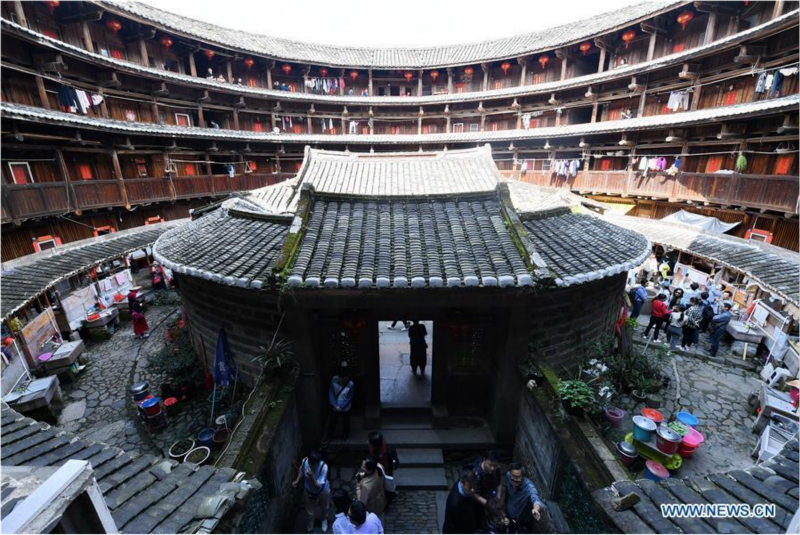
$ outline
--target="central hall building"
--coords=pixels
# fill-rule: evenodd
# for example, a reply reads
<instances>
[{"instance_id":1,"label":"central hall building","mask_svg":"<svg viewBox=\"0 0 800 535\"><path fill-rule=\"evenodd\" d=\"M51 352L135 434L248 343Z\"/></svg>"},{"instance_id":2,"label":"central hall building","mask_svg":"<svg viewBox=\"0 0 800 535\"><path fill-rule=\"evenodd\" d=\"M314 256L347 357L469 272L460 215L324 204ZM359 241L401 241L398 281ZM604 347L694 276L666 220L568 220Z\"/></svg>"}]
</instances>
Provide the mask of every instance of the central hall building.
<instances>
[{"instance_id":1,"label":"central hall building","mask_svg":"<svg viewBox=\"0 0 800 535\"><path fill-rule=\"evenodd\" d=\"M564 191L502 180L488 146L465 150L369 154L306 149L304 162L296 177L205 209L190 223L164 233L153 247L156 258L176 273L185 309L201 354L213 355L217 329L224 326L240 368L251 383L258 373L251 360L276 333L292 342L301 373L296 392L304 443L320 440L327 406L327 387L343 360L347 361L357 386L353 414L363 414L366 426L380 426L381 411L378 321L401 319L430 320L434 326L428 349L431 356L431 410L435 423L445 426L451 417L480 417L488 423L499 445L513 443L522 379L516 364L528 354L557 371L578 365L584 347L610 328L619 313L627 270L641 263L651 251L647 238L591 215L597 204Z\"/></svg>"}]
</instances>

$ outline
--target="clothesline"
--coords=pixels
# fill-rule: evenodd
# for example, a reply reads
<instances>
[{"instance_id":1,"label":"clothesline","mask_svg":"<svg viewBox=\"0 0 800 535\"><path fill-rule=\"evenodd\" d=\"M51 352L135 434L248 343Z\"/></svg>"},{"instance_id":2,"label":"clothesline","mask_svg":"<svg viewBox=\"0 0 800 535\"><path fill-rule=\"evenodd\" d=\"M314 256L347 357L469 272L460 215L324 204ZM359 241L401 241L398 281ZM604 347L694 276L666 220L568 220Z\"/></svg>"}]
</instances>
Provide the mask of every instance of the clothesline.
<instances>
[{"instance_id":1,"label":"clothesline","mask_svg":"<svg viewBox=\"0 0 800 535\"><path fill-rule=\"evenodd\" d=\"M724 78L709 81L698 84L691 84L691 82L687 82L690 86L684 89L693 93L692 89L698 87L704 87L709 85L713 85L730 80L743 77L748 75L753 76L762 72L789 68L800 64L799 62L793 62L780 66L765 68L756 70L752 69L750 72L731 75ZM680 89L671 88L673 89L665 89L661 91L648 92L648 95L661 95L670 93L674 91L680 91Z\"/></svg>"}]
</instances>

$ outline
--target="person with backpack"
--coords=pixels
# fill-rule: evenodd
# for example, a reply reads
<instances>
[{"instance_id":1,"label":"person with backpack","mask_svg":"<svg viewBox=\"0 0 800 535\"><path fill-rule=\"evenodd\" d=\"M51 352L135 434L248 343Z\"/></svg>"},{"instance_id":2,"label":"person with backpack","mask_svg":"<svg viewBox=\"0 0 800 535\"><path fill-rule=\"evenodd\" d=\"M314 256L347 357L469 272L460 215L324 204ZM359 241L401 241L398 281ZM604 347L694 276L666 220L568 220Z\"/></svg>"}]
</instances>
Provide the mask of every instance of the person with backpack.
<instances>
[{"instance_id":1,"label":"person with backpack","mask_svg":"<svg viewBox=\"0 0 800 535\"><path fill-rule=\"evenodd\" d=\"M629 297L631 302L632 307L632 311L630 317L634 319L639 317L640 312L642 307L648 296L647 292L643 285L638 285L631 289L629 293Z\"/></svg>"},{"instance_id":2,"label":"person with backpack","mask_svg":"<svg viewBox=\"0 0 800 535\"><path fill-rule=\"evenodd\" d=\"M698 332L700 328L700 323L702 319L703 308L701 303L695 298L693 298L688 309L684 312L684 321L682 327L682 337L680 349L687 352L690 346L697 343L699 337Z\"/></svg>"},{"instance_id":3,"label":"person with backpack","mask_svg":"<svg viewBox=\"0 0 800 535\"><path fill-rule=\"evenodd\" d=\"M708 301L708 292L703 292L699 294L698 300L702 306L702 318L700 324L700 332L704 332L708 331L711 322L715 314L713 307Z\"/></svg>"},{"instance_id":4,"label":"person with backpack","mask_svg":"<svg viewBox=\"0 0 800 535\"><path fill-rule=\"evenodd\" d=\"M667 341L669 344L670 351L674 351L678 346L682 332L682 325L685 319L685 308L681 305L679 305L671 311L669 317L669 322L665 329L666 333Z\"/></svg>"},{"instance_id":5,"label":"person with backpack","mask_svg":"<svg viewBox=\"0 0 800 535\"><path fill-rule=\"evenodd\" d=\"M328 466L322 459L321 451L314 449L301 462L297 476L292 484L295 488L303 480L305 510L308 516L307 523L307 531L311 533L314 527L317 509L321 508L321 525L323 533L328 530L328 517L330 505L330 487L328 479Z\"/></svg>"},{"instance_id":6,"label":"person with backpack","mask_svg":"<svg viewBox=\"0 0 800 535\"><path fill-rule=\"evenodd\" d=\"M715 357L719 348L719 342L727 327L732 317L731 309L733 305L729 302L723 303L723 309L721 313L714 316L711 321L712 334L711 339L710 356Z\"/></svg>"},{"instance_id":7,"label":"person with backpack","mask_svg":"<svg viewBox=\"0 0 800 535\"><path fill-rule=\"evenodd\" d=\"M653 342L658 342L659 331L668 319L670 312L665 302L666 300L666 294L660 293L652 300L652 309L649 323L644 332L645 340L649 337L650 332L653 327L655 327L655 331L653 335Z\"/></svg>"}]
</instances>

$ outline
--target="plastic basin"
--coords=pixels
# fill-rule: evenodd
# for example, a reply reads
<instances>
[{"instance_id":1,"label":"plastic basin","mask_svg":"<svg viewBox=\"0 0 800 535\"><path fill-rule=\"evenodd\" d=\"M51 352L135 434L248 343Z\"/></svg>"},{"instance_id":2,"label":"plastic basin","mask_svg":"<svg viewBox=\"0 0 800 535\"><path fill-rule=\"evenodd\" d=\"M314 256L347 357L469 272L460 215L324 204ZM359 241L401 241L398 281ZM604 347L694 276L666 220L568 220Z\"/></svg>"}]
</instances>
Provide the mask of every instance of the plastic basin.
<instances>
[{"instance_id":1,"label":"plastic basin","mask_svg":"<svg viewBox=\"0 0 800 535\"><path fill-rule=\"evenodd\" d=\"M643 416L644 416L652 420L657 424L661 423L663 420L663 414L659 411L655 409L651 408L643 408L641 412Z\"/></svg>"},{"instance_id":2,"label":"plastic basin","mask_svg":"<svg viewBox=\"0 0 800 535\"><path fill-rule=\"evenodd\" d=\"M669 472L663 465L657 462L652 460L648 460L645 464L645 476L646 478L656 482L670 477Z\"/></svg>"},{"instance_id":3,"label":"plastic basin","mask_svg":"<svg viewBox=\"0 0 800 535\"><path fill-rule=\"evenodd\" d=\"M682 411L676 414L676 417L679 422L687 426L692 427L698 425L699 421L694 415L688 412Z\"/></svg>"},{"instance_id":4,"label":"plastic basin","mask_svg":"<svg viewBox=\"0 0 800 535\"><path fill-rule=\"evenodd\" d=\"M633 438L642 442L648 442L651 440L652 436L656 429L656 425L654 421L641 415L633 416Z\"/></svg>"}]
</instances>

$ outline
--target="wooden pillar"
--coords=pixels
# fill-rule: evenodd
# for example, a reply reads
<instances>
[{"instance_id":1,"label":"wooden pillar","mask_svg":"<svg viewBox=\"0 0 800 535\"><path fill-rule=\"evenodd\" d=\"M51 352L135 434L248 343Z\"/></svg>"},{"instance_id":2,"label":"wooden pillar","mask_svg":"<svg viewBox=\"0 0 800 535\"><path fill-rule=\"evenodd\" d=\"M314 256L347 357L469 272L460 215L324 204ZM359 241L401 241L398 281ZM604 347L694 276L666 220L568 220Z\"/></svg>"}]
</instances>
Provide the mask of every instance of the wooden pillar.
<instances>
[{"instance_id":1,"label":"wooden pillar","mask_svg":"<svg viewBox=\"0 0 800 535\"><path fill-rule=\"evenodd\" d=\"M418 121L418 125L417 134L420 135L422 134L422 123L424 112L423 108L421 105L419 109Z\"/></svg>"},{"instance_id":2,"label":"wooden pillar","mask_svg":"<svg viewBox=\"0 0 800 535\"><path fill-rule=\"evenodd\" d=\"M370 106L368 115L369 117L368 121L369 129L369 133L370 135L374 135L374 114L372 106L371 108Z\"/></svg>"},{"instance_id":3,"label":"wooden pillar","mask_svg":"<svg viewBox=\"0 0 800 535\"><path fill-rule=\"evenodd\" d=\"M516 129L519 130L522 128L522 114L521 110L518 110L517 113L516 125ZM556 126L559 126L560 113L558 116L557 114Z\"/></svg>"},{"instance_id":4,"label":"wooden pillar","mask_svg":"<svg viewBox=\"0 0 800 535\"><path fill-rule=\"evenodd\" d=\"M561 69L560 80L565 80L567 76L568 60L568 56L566 55L565 54L561 60Z\"/></svg>"},{"instance_id":5,"label":"wooden pillar","mask_svg":"<svg viewBox=\"0 0 800 535\"><path fill-rule=\"evenodd\" d=\"M233 108L232 110L233 122L233 126L235 130L239 130L240 128L239 116L239 112L237 108Z\"/></svg>"},{"instance_id":6,"label":"wooden pillar","mask_svg":"<svg viewBox=\"0 0 800 535\"><path fill-rule=\"evenodd\" d=\"M82 212L79 201L76 196L74 188L70 181L68 169L63 154L62 150L58 149L56 152L60 175L62 180L67 186L67 190L71 195L73 210L76 215L81 215Z\"/></svg>"},{"instance_id":7,"label":"wooden pillar","mask_svg":"<svg viewBox=\"0 0 800 535\"><path fill-rule=\"evenodd\" d=\"M597 120L598 113L599 103L595 100L592 106L591 117L590 122L594 124Z\"/></svg>"},{"instance_id":8,"label":"wooden pillar","mask_svg":"<svg viewBox=\"0 0 800 535\"><path fill-rule=\"evenodd\" d=\"M103 101L100 103L100 107L101 113L104 118L109 118L110 116L107 103L104 92L104 88L98 88L98 94L103 97Z\"/></svg>"},{"instance_id":9,"label":"wooden pillar","mask_svg":"<svg viewBox=\"0 0 800 535\"><path fill-rule=\"evenodd\" d=\"M643 115L646 103L646 94L648 83L646 83L643 89L641 94L636 117L642 117Z\"/></svg>"},{"instance_id":10,"label":"wooden pillar","mask_svg":"<svg viewBox=\"0 0 800 535\"><path fill-rule=\"evenodd\" d=\"M116 149L111 151L112 166L115 177L118 181L118 185L122 199L127 209L130 209L131 206L129 202L120 163Z\"/></svg>"},{"instance_id":11,"label":"wooden pillar","mask_svg":"<svg viewBox=\"0 0 800 535\"><path fill-rule=\"evenodd\" d=\"M422 96L423 92L423 76L424 72L421 68L418 72L417 97L418 96Z\"/></svg>"},{"instance_id":12,"label":"wooden pillar","mask_svg":"<svg viewBox=\"0 0 800 535\"><path fill-rule=\"evenodd\" d=\"M170 157L169 153L165 151L163 154L164 165L165 169L165 173L168 179L169 183L169 188L171 199L173 201L177 198L177 194L172 175L173 173L170 169L169 165Z\"/></svg>"},{"instance_id":13,"label":"wooden pillar","mask_svg":"<svg viewBox=\"0 0 800 535\"><path fill-rule=\"evenodd\" d=\"M38 75L34 77L38 95L41 102L41 107L46 109L50 109L50 104L49 99L47 95L43 78Z\"/></svg>"},{"instance_id":14,"label":"wooden pillar","mask_svg":"<svg viewBox=\"0 0 800 535\"><path fill-rule=\"evenodd\" d=\"M13 5L17 23L22 26L27 26L27 20L24 12L24 8L21 0L14 0Z\"/></svg>"},{"instance_id":15,"label":"wooden pillar","mask_svg":"<svg viewBox=\"0 0 800 535\"><path fill-rule=\"evenodd\" d=\"M447 68L447 90L448 94L452 94L453 92L453 79L452 81L453 69L451 68Z\"/></svg>"},{"instance_id":16,"label":"wooden pillar","mask_svg":"<svg viewBox=\"0 0 800 535\"><path fill-rule=\"evenodd\" d=\"M160 117L158 105L156 97L155 99L154 97L151 103L151 112L153 116L153 121L156 125L160 123Z\"/></svg>"},{"instance_id":17,"label":"wooden pillar","mask_svg":"<svg viewBox=\"0 0 800 535\"><path fill-rule=\"evenodd\" d=\"M303 73L303 87L302 92L307 94L308 90L307 82L310 76L311 65L307 65L304 70Z\"/></svg>"},{"instance_id":18,"label":"wooden pillar","mask_svg":"<svg viewBox=\"0 0 800 535\"><path fill-rule=\"evenodd\" d=\"M272 76L272 70L275 66L275 61L271 61L267 63L266 77L267 83L267 89L272 89L273 87Z\"/></svg>"},{"instance_id":19,"label":"wooden pillar","mask_svg":"<svg viewBox=\"0 0 800 535\"><path fill-rule=\"evenodd\" d=\"M485 63L482 63L481 66L483 73L482 91L486 91L488 90L489 82L489 64Z\"/></svg>"},{"instance_id":20,"label":"wooden pillar","mask_svg":"<svg viewBox=\"0 0 800 535\"><path fill-rule=\"evenodd\" d=\"M194 53L190 53L188 57L189 61L190 76L197 77L197 72L195 60L194 55Z\"/></svg>"},{"instance_id":21,"label":"wooden pillar","mask_svg":"<svg viewBox=\"0 0 800 535\"><path fill-rule=\"evenodd\" d=\"M690 108L692 111L697 110L700 101L702 86L699 75L694 80L693 90L691 98Z\"/></svg>"},{"instance_id":22,"label":"wooden pillar","mask_svg":"<svg viewBox=\"0 0 800 535\"><path fill-rule=\"evenodd\" d=\"M448 113L448 115L446 117L446 133L450 133L451 131L451 118Z\"/></svg>"},{"instance_id":23,"label":"wooden pillar","mask_svg":"<svg viewBox=\"0 0 800 535\"><path fill-rule=\"evenodd\" d=\"M198 126L202 128L203 128L207 125L206 124L204 116L203 108L202 106L198 106Z\"/></svg>"},{"instance_id":24,"label":"wooden pillar","mask_svg":"<svg viewBox=\"0 0 800 535\"><path fill-rule=\"evenodd\" d=\"M309 112L306 117L307 119L307 133L312 135L313 131L312 116Z\"/></svg>"},{"instance_id":25,"label":"wooden pillar","mask_svg":"<svg viewBox=\"0 0 800 535\"><path fill-rule=\"evenodd\" d=\"M486 117L486 113L484 112L481 113L481 117L480 128L481 132L484 132L485 130Z\"/></svg>"},{"instance_id":26,"label":"wooden pillar","mask_svg":"<svg viewBox=\"0 0 800 535\"><path fill-rule=\"evenodd\" d=\"M149 57L147 49L146 42L141 36L138 41L139 50L141 59L141 63L145 66L149 66Z\"/></svg>"},{"instance_id":27,"label":"wooden pillar","mask_svg":"<svg viewBox=\"0 0 800 535\"><path fill-rule=\"evenodd\" d=\"M526 85L527 69L527 63L526 58L522 57L517 58L518 63L521 67L520 79L519 86L523 86Z\"/></svg>"},{"instance_id":28,"label":"wooden pillar","mask_svg":"<svg viewBox=\"0 0 800 535\"><path fill-rule=\"evenodd\" d=\"M715 29L717 21L717 14L715 11L711 11L708 16L708 19L703 44L707 44L713 41L715 36Z\"/></svg>"},{"instance_id":29,"label":"wooden pillar","mask_svg":"<svg viewBox=\"0 0 800 535\"><path fill-rule=\"evenodd\" d=\"M774 6L772 16L773 19L778 17L782 15L783 13L784 1L782 0L776 0Z\"/></svg>"},{"instance_id":30,"label":"wooden pillar","mask_svg":"<svg viewBox=\"0 0 800 535\"><path fill-rule=\"evenodd\" d=\"M657 32L654 32L650 34L648 45L647 57L646 61L650 61L653 59L655 50L657 36Z\"/></svg>"},{"instance_id":31,"label":"wooden pillar","mask_svg":"<svg viewBox=\"0 0 800 535\"><path fill-rule=\"evenodd\" d=\"M211 160L210 156L208 153L204 153L206 175L210 176L212 175L212 171Z\"/></svg>"},{"instance_id":32,"label":"wooden pillar","mask_svg":"<svg viewBox=\"0 0 800 535\"><path fill-rule=\"evenodd\" d=\"M349 132L348 131L346 127L346 115L344 112L341 117L341 132L342 134L346 134Z\"/></svg>"},{"instance_id":33,"label":"wooden pillar","mask_svg":"<svg viewBox=\"0 0 800 535\"><path fill-rule=\"evenodd\" d=\"M600 73L603 72L605 68L606 54L606 49L601 47L600 50L598 67L598 71L596 72Z\"/></svg>"},{"instance_id":34,"label":"wooden pillar","mask_svg":"<svg viewBox=\"0 0 800 535\"><path fill-rule=\"evenodd\" d=\"M277 121L275 113L271 113L270 115L271 121L272 130L274 131L274 130L277 126Z\"/></svg>"},{"instance_id":35,"label":"wooden pillar","mask_svg":"<svg viewBox=\"0 0 800 535\"><path fill-rule=\"evenodd\" d=\"M371 68L369 68L368 71L368 94L369 96L373 96L373 72Z\"/></svg>"},{"instance_id":36,"label":"wooden pillar","mask_svg":"<svg viewBox=\"0 0 800 535\"><path fill-rule=\"evenodd\" d=\"M232 62L233 61L230 60L226 61L226 67L227 81L230 83L234 83L233 75L232 70Z\"/></svg>"},{"instance_id":37,"label":"wooden pillar","mask_svg":"<svg viewBox=\"0 0 800 535\"><path fill-rule=\"evenodd\" d=\"M341 83L339 83L339 96L343 96L344 94L344 88ZM344 79L345 74L345 70L344 69L340 69L340 78L339 82L341 82L341 79Z\"/></svg>"},{"instance_id":38,"label":"wooden pillar","mask_svg":"<svg viewBox=\"0 0 800 535\"><path fill-rule=\"evenodd\" d=\"M636 145L634 145L629 154L629 159L627 167L627 172L626 183L623 192L620 196L626 197L631 188L631 184L633 179L634 173L634 166L633 162L636 157L637 149Z\"/></svg>"},{"instance_id":39,"label":"wooden pillar","mask_svg":"<svg viewBox=\"0 0 800 535\"><path fill-rule=\"evenodd\" d=\"M83 20L81 23L82 37L85 49L89 52L94 52L94 48L93 44L89 25L88 21Z\"/></svg>"}]
</instances>

